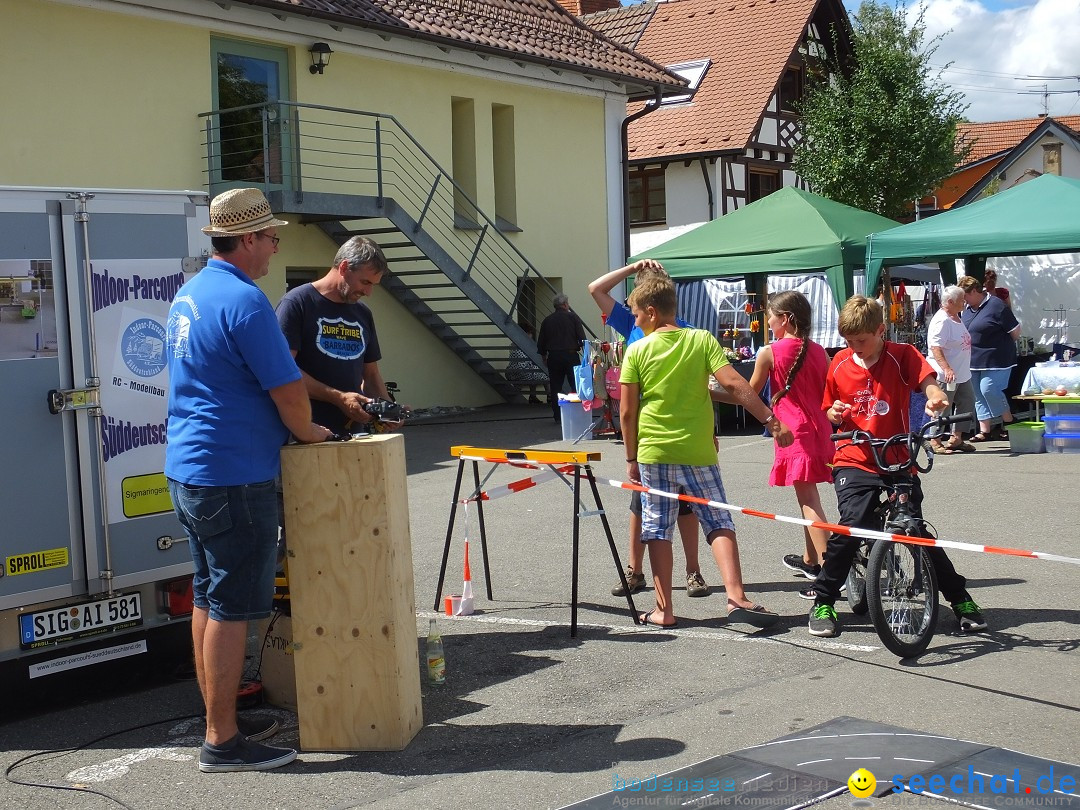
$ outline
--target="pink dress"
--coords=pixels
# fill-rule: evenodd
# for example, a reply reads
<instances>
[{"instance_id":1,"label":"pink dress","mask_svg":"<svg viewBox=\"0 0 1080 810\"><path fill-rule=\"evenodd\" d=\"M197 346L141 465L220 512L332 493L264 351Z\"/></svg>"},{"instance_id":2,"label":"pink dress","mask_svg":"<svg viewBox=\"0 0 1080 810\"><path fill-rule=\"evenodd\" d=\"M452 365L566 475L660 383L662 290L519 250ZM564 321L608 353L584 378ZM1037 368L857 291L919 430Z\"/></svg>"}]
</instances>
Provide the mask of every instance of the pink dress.
<instances>
[{"instance_id":1,"label":"pink dress","mask_svg":"<svg viewBox=\"0 0 1080 810\"><path fill-rule=\"evenodd\" d=\"M824 349L818 344L808 340L806 358L795 376L791 390L773 408L777 416L794 434L794 442L784 449L775 444L775 459L769 480L770 486L789 486L796 482L822 483L832 481L829 465L834 455L834 445L829 437L833 429L821 408L829 359ZM770 373L770 392L774 394L782 389L801 346L800 339L784 338L770 344L773 352L773 368Z\"/></svg>"}]
</instances>

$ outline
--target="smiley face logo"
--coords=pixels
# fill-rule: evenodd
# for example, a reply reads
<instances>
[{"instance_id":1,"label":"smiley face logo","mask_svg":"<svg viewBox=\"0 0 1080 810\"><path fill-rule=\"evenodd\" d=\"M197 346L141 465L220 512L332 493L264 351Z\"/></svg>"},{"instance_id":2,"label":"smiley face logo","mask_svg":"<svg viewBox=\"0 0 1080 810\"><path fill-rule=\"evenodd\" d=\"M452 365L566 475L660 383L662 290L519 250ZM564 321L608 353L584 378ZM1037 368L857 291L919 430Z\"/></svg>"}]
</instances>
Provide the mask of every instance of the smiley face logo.
<instances>
[{"instance_id":1,"label":"smiley face logo","mask_svg":"<svg viewBox=\"0 0 1080 810\"><path fill-rule=\"evenodd\" d=\"M849 776L848 785L849 791L858 798L865 798L871 796L874 792L876 788L876 779L873 773L864 768L860 768Z\"/></svg>"}]
</instances>

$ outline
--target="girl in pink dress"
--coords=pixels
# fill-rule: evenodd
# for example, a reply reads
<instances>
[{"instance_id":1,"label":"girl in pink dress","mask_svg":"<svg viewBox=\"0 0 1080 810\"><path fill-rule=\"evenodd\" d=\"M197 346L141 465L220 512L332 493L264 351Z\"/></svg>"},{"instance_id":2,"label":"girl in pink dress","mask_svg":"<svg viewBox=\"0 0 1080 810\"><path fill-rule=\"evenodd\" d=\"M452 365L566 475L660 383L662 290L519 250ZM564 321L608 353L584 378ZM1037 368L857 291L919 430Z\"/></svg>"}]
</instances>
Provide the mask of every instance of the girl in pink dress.
<instances>
[{"instance_id":1,"label":"girl in pink dress","mask_svg":"<svg viewBox=\"0 0 1080 810\"><path fill-rule=\"evenodd\" d=\"M835 448L829 437L832 429L821 406L829 360L824 348L807 338L811 329L811 307L806 297L798 291L785 291L770 296L766 309L767 323L775 339L758 352L750 384L755 391L761 392L768 380L772 392L771 405L778 418L792 429L796 441L788 447L775 446L775 458L769 481L770 486L793 486L804 519L822 522L826 521L816 484L832 481L830 465ZM782 560L787 567L812 580L817 576L830 533L822 529L804 528L805 554L788 554ZM800 591L800 596L813 600L814 593L812 587Z\"/></svg>"}]
</instances>

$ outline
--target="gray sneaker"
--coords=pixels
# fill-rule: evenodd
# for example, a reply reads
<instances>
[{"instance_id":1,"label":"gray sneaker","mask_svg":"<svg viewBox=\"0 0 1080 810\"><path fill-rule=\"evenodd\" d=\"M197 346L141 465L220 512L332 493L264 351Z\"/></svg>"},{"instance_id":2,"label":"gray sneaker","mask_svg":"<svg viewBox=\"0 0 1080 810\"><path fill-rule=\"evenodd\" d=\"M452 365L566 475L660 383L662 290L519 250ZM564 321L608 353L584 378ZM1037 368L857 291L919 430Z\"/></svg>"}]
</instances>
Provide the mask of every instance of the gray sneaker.
<instances>
[{"instance_id":1,"label":"gray sneaker","mask_svg":"<svg viewBox=\"0 0 1080 810\"><path fill-rule=\"evenodd\" d=\"M811 635L819 637L833 637L837 635L838 627L837 613L832 605L822 604L815 604L811 610L809 615L808 628Z\"/></svg>"},{"instance_id":2,"label":"gray sneaker","mask_svg":"<svg viewBox=\"0 0 1080 810\"><path fill-rule=\"evenodd\" d=\"M629 586L630 593L633 594L643 590L645 586L645 578L643 572L635 572L632 568L628 567L626 571L626 579ZM625 596L626 592L621 581L611 588L612 596Z\"/></svg>"},{"instance_id":3,"label":"gray sneaker","mask_svg":"<svg viewBox=\"0 0 1080 810\"><path fill-rule=\"evenodd\" d=\"M687 595L690 597L703 597L709 595L711 591L710 587L704 580L700 572L694 572L687 575Z\"/></svg>"},{"instance_id":4,"label":"gray sneaker","mask_svg":"<svg viewBox=\"0 0 1080 810\"><path fill-rule=\"evenodd\" d=\"M293 762L297 756L297 750L267 746L250 740L239 733L227 746L211 746L204 742L200 751L198 767L200 771L206 773L252 771L265 771L280 767Z\"/></svg>"},{"instance_id":5,"label":"gray sneaker","mask_svg":"<svg viewBox=\"0 0 1080 810\"><path fill-rule=\"evenodd\" d=\"M279 721L264 714L253 714L251 715L238 715L236 720L239 733L252 742L258 742L269 738L276 734L280 727Z\"/></svg>"}]
</instances>

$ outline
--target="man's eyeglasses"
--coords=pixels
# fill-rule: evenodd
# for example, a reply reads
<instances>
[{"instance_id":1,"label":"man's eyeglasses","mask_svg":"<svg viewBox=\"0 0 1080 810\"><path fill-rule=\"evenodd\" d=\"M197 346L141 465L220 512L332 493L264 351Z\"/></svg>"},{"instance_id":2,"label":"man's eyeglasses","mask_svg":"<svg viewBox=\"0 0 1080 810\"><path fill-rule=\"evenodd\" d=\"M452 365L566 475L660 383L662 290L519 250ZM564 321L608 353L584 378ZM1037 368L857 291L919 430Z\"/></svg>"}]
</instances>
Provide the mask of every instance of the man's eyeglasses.
<instances>
[{"instance_id":1,"label":"man's eyeglasses","mask_svg":"<svg viewBox=\"0 0 1080 810\"><path fill-rule=\"evenodd\" d=\"M274 246L277 247L280 241L280 237L261 233L262 232L256 232L256 237L266 238L271 240Z\"/></svg>"}]
</instances>

